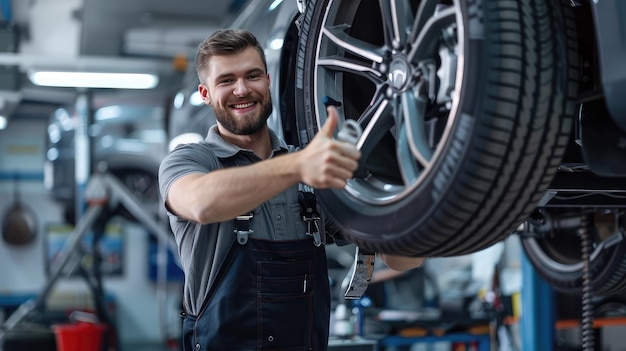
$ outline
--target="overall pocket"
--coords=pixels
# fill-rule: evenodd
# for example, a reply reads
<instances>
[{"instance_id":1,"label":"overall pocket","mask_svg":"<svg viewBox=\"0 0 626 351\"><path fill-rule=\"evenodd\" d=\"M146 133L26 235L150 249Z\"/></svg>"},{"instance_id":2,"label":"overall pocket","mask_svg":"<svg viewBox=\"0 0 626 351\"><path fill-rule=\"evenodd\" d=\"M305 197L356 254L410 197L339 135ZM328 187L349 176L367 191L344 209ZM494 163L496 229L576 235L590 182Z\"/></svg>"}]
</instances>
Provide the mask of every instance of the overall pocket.
<instances>
[{"instance_id":1,"label":"overall pocket","mask_svg":"<svg viewBox=\"0 0 626 351\"><path fill-rule=\"evenodd\" d=\"M304 261L261 261L257 263L258 272L257 276L258 330L258 346L262 349L302 350L310 348L313 323L313 277L310 260Z\"/></svg>"}]
</instances>

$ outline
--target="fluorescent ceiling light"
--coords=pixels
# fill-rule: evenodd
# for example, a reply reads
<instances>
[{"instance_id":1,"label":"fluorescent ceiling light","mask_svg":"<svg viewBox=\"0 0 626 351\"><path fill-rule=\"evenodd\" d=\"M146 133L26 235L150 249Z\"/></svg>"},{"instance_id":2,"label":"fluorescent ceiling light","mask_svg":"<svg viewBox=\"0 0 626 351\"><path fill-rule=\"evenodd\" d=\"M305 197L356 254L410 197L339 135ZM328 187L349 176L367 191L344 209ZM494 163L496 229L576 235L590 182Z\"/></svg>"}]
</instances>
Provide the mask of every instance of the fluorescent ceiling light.
<instances>
[{"instance_id":1,"label":"fluorescent ceiling light","mask_svg":"<svg viewBox=\"0 0 626 351\"><path fill-rule=\"evenodd\" d=\"M90 72L55 71L29 70L28 77L32 83L39 86L60 87L91 88L137 89L151 89L157 86L159 80L157 76L153 74L139 73L112 73Z\"/></svg>"},{"instance_id":2,"label":"fluorescent ceiling light","mask_svg":"<svg viewBox=\"0 0 626 351\"><path fill-rule=\"evenodd\" d=\"M0 130L5 129L7 127L8 121L7 117L0 115Z\"/></svg>"}]
</instances>

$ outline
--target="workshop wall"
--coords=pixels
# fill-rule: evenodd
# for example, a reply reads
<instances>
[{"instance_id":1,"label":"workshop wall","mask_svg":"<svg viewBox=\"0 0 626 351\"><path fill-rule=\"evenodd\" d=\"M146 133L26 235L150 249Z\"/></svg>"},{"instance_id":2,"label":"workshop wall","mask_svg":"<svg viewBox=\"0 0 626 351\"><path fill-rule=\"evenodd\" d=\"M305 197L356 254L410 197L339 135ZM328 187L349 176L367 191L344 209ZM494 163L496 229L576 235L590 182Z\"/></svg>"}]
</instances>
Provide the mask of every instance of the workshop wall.
<instances>
[{"instance_id":1,"label":"workshop wall","mask_svg":"<svg viewBox=\"0 0 626 351\"><path fill-rule=\"evenodd\" d=\"M44 279L43 230L45 223L58 221L61 215L60 211L52 200L45 195L43 185L43 175L44 145L46 126L45 122L33 121L13 121L8 128L0 131L0 198L0 212L3 216L10 208L15 200L14 195L15 187L18 187L21 203L34 212L38 223L37 235L32 243L22 246L16 246L8 244L4 241L0 241L0 264L3 268L0 272L0 293L28 293L41 288ZM18 177L17 182L13 177Z\"/></svg>"},{"instance_id":2,"label":"workshop wall","mask_svg":"<svg viewBox=\"0 0 626 351\"><path fill-rule=\"evenodd\" d=\"M0 214L4 214L13 203L13 194L15 186L14 175L19 177L20 200L36 214L38 224L37 235L33 241L23 246L11 245L0 239L0 297L39 293L46 283L47 277L47 242L46 237L49 225L63 223L62 209L45 192L43 184L43 171L47 121L31 120L12 120L7 129L0 131ZM163 341L162 326L159 317L159 304L164 303L157 299L157 291L153 280L149 279L148 266L149 239L147 230L140 225L121 219L123 230L123 270L122 275L104 278L104 288L107 295L111 295L116 305L116 316L120 341L124 344L155 342ZM168 334L177 335L180 322L178 315L181 289L179 282L169 284L166 296L165 323ZM74 298L77 302L89 295L87 285L82 278L70 277L58 281L51 296L65 296L65 300Z\"/></svg>"}]
</instances>

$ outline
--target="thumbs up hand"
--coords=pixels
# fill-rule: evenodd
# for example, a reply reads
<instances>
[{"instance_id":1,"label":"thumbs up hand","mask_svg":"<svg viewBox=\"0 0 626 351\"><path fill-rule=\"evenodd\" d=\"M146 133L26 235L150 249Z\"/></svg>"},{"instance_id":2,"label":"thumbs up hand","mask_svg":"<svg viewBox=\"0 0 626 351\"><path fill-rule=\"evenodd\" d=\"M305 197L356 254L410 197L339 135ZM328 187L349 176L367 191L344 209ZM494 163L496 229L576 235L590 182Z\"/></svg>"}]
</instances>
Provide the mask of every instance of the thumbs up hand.
<instances>
[{"instance_id":1,"label":"thumbs up hand","mask_svg":"<svg viewBox=\"0 0 626 351\"><path fill-rule=\"evenodd\" d=\"M335 106L328 106L327 111L328 115L327 119L322 127L313 139L304 149L300 151L301 171L301 178L304 183L315 188L344 188L347 183L347 179L353 178L353 172L358 168L358 161L361 156L360 151L352 144L332 139L338 124L339 117L338 112Z\"/></svg>"}]
</instances>

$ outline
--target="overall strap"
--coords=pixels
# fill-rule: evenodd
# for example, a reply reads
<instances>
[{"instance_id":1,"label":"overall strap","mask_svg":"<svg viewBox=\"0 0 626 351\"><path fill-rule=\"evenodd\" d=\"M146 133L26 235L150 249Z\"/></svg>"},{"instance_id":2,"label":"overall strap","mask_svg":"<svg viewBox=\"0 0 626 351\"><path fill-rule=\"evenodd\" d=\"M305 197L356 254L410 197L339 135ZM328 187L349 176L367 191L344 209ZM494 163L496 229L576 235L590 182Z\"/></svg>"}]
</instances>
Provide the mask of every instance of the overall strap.
<instances>
[{"instance_id":1,"label":"overall strap","mask_svg":"<svg viewBox=\"0 0 626 351\"><path fill-rule=\"evenodd\" d=\"M243 215L237 216L234 220L234 231L236 238L237 243L241 245L245 245L248 241L248 239L253 230L250 229L250 222L254 215L252 211L248 213ZM224 168L233 167L237 166L237 164L232 156L231 158L218 158Z\"/></svg>"},{"instance_id":2,"label":"overall strap","mask_svg":"<svg viewBox=\"0 0 626 351\"><path fill-rule=\"evenodd\" d=\"M321 236L319 223L321 219L320 213L317 209L317 200L312 188L304 184L300 183L298 200L301 207L300 217L307 225L307 235L311 237L315 246L318 247L326 243L325 237ZM250 222L254 216L252 212L238 216L234 220L236 240L240 245L245 245L248 241L249 236L254 232L250 228ZM224 168L238 166L233 158L219 158Z\"/></svg>"},{"instance_id":3,"label":"overall strap","mask_svg":"<svg viewBox=\"0 0 626 351\"><path fill-rule=\"evenodd\" d=\"M322 235L321 237L319 222L321 218L320 214L317 209L317 202L315 194L312 191L300 190L298 199L301 207L301 218L307 225L307 235L312 237L315 246L318 247L323 244L325 244L325 240L322 240Z\"/></svg>"}]
</instances>

